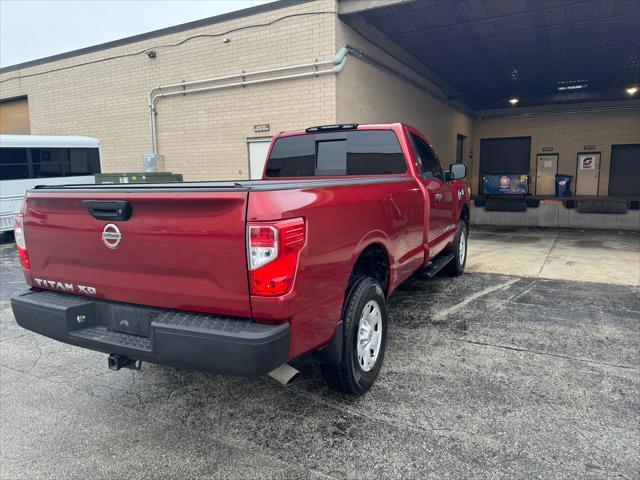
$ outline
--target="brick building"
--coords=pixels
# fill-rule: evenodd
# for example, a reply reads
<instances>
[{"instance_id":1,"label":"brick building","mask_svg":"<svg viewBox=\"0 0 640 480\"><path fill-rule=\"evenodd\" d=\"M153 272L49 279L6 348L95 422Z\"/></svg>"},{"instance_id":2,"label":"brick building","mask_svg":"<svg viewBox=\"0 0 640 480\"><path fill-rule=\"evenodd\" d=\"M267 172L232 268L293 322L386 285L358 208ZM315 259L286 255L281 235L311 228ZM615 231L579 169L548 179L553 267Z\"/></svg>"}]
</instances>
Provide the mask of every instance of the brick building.
<instances>
[{"instance_id":1,"label":"brick building","mask_svg":"<svg viewBox=\"0 0 640 480\"><path fill-rule=\"evenodd\" d=\"M141 171L143 155L153 152L148 95L156 86L179 85L155 92L175 93L155 100L156 140L161 169L184 174L186 180L248 178L252 158L257 166L266 141L278 131L322 124L387 122L402 121L413 125L427 134L445 165L462 160L471 167L470 185L477 194L481 188L483 140L505 138L529 138L526 153L531 193L536 193L536 172L539 154L557 155L556 173L577 174L576 156L587 147L601 155L596 191L588 194L607 197L610 185L611 155L618 145L640 145L640 101L623 93L614 95L537 97L528 102L524 92L517 108L506 102L515 93L504 88L504 104L477 100L471 88L465 90L455 72L449 76L437 48L432 53L424 46L439 34L446 40L453 26L473 41L493 40L481 38L479 27L489 23L504 44L495 45L495 53L508 48L511 28L496 22L505 15L514 21L529 21L533 12L544 11L538 2L484 2L484 12L477 18L444 27L443 6L417 1L379 0L284 0L1 69L0 74L0 133L25 133L49 135L88 135L101 140L103 172ZM612 0L605 0L612 20L627 16L633 25L617 24L619 32L632 27L640 12L615 12ZM351 47L343 64L332 72L313 75L336 66L329 63L346 44ZM602 22L603 14L583 7L581 21ZM569 6L545 6L548 19L554 8L565 8L565 30L573 27ZM470 57L467 77L482 80ZM475 15L473 8L460 2L458 14ZM514 11L500 14L490 11L499 4ZM620 73L619 92L631 83ZM549 20L541 30L548 35L554 27ZM459 41L454 37L449 44L443 41L442 50ZM637 57L630 73L637 76ZM640 175L633 163L630 175Z\"/></svg>"}]
</instances>

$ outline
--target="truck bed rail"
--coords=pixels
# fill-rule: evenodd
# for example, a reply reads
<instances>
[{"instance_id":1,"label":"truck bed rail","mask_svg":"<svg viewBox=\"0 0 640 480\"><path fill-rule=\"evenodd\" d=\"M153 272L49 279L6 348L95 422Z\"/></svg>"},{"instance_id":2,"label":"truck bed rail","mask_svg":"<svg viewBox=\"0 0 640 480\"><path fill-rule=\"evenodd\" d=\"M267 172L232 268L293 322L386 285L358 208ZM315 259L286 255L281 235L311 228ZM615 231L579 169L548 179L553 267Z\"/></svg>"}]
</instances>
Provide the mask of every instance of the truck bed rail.
<instances>
[{"instance_id":1,"label":"truck bed rail","mask_svg":"<svg viewBox=\"0 0 640 480\"><path fill-rule=\"evenodd\" d=\"M151 191L156 192L165 191L267 191L338 186L346 186L406 181L413 181L413 177L406 175L381 176L348 178L336 178L293 180L267 180L186 182L147 184L87 184L65 185L38 185L28 191L36 193L41 191L54 192L130 192Z\"/></svg>"}]
</instances>

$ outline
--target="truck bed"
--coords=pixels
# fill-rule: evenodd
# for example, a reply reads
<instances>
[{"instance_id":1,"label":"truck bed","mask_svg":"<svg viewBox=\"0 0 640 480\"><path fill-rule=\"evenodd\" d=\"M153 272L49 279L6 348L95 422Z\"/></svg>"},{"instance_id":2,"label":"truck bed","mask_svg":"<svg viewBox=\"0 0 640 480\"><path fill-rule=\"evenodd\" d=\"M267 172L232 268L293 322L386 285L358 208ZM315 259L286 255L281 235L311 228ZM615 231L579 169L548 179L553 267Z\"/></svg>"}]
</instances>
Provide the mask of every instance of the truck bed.
<instances>
[{"instance_id":1,"label":"truck bed","mask_svg":"<svg viewBox=\"0 0 640 480\"><path fill-rule=\"evenodd\" d=\"M381 177L372 178L284 180L280 181L263 180L236 182L227 181L154 184L102 184L38 186L28 191L25 220L25 228L31 264L32 285L42 288L60 289L60 285L70 284L76 286L69 293L85 294L90 291L94 297L144 305L244 317L252 317L247 278L246 243L246 220L250 193L321 189L401 181L406 181L407 177ZM115 222L123 239L117 248L107 248L101 238L109 217L96 218L87 210L85 202L124 202L132 211L130 219Z\"/></svg>"},{"instance_id":2,"label":"truck bed","mask_svg":"<svg viewBox=\"0 0 640 480\"><path fill-rule=\"evenodd\" d=\"M31 267L25 274L30 285L39 288L87 296L87 287L91 287L89 297L144 306L248 318L261 323L290 322L292 327L292 356L296 356L328 340L333 334L355 257L364 242L378 242L389 250L389 290L393 289L424 262L423 237L424 203L415 179L408 174L364 177L280 180L232 181L143 184L40 186L27 192L24 228ZM277 298L251 296L248 279L246 234L247 222L268 222L304 217L308 225L307 244L300 256L294 291ZM127 201L133 212L126 222L94 218L84 205L85 201ZM123 238L117 248L108 248L101 237L108 223L116 224ZM323 305L323 319L319 320L314 304ZM303 333L311 328L316 330L312 335Z\"/></svg>"}]
</instances>

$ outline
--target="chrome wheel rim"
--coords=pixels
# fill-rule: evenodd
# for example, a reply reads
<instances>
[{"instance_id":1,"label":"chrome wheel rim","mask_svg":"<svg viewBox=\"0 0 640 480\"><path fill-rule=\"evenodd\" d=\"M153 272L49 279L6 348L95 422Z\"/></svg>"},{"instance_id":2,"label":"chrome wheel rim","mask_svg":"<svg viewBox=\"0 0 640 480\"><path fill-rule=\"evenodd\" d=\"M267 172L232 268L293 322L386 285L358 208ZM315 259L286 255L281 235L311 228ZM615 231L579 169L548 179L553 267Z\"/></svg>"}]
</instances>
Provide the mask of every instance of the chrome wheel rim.
<instances>
[{"instance_id":1,"label":"chrome wheel rim","mask_svg":"<svg viewBox=\"0 0 640 480\"><path fill-rule=\"evenodd\" d=\"M464 265L466 257L466 232L464 228L461 233L459 244L458 260L460 265Z\"/></svg>"},{"instance_id":2,"label":"chrome wheel rim","mask_svg":"<svg viewBox=\"0 0 640 480\"><path fill-rule=\"evenodd\" d=\"M382 336L382 316L379 304L374 300L370 300L364 307L359 321L357 341L357 360L360 367L364 372L369 371L374 368L380 352Z\"/></svg>"}]
</instances>

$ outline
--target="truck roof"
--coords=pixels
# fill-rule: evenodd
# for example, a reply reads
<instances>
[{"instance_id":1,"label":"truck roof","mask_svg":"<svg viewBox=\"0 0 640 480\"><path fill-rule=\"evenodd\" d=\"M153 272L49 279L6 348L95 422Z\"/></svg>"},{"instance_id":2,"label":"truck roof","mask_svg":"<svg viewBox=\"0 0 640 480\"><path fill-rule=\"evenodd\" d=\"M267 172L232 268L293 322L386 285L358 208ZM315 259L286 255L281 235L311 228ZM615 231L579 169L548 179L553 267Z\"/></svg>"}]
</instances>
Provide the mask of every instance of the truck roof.
<instances>
[{"instance_id":1,"label":"truck roof","mask_svg":"<svg viewBox=\"0 0 640 480\"><path fill-rule=\"evenodd\" d=\"M335 131L364 130L390 130L407 125L400 122L395 123L375 124L357 124L353 123L349 124L337 124L317 126L311 127L304 129L281 132L275 136L279 137L283 137L308 134L310 129L319 129L312 133L317 133Z\"/></svg>"}]
</instances>

